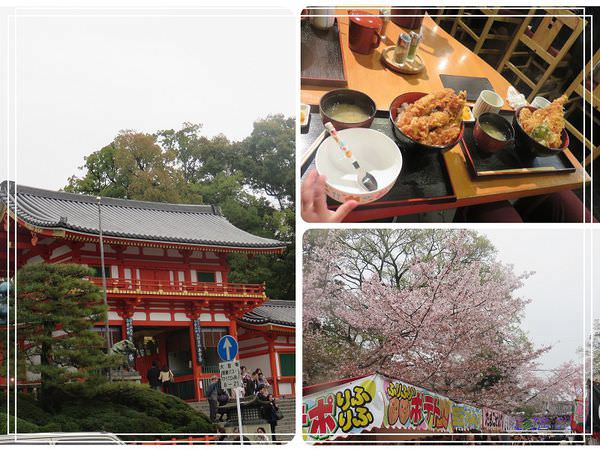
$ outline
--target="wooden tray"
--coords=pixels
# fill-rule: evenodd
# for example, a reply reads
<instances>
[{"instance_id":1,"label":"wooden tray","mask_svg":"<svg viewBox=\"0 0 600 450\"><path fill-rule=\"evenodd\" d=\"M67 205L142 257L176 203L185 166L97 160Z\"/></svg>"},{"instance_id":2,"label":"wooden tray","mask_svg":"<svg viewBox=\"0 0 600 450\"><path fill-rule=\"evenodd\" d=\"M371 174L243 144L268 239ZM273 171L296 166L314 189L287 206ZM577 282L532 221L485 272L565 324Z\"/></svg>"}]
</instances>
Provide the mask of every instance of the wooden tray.
<instances>
[{"instance_id":1,"label":"wooden tray","mask_svg":"<svg viewBox=\"0 0 600 450\"><path fill-rule=\"evenodd\" d=\"M381 55L381 59L384 65L394 72L402 74L412 75L417 74L421 72L426 68L421 58L417 53L415 56L415 60L411 62L406 62L402 64L395 63L393 56L396 46L391 46L384 49Z\"/></svg>"},{"instance_id":2,"label":"wooden tray","mask_svg":"<svg viewBox=\"0 0 600 450\"><path fill-rule=\"evenodd\" d=\"M574 172L575 168L564 153L551 156L533 158L522 156L515 146L510 146L496 153L490 154L479 150L473 136L474 123L465 123L465 128L461 145L471 175L475 177L491 177L529 175L533 174L566 173ZM499 112L512 124L514 112L510 111L503 111Z\"/></svg>"},{"instance_id":3,"label":"wooden tray","mask_svg":"<svg viewBox=\"0 0 600 450\"><path fill-rule=\"evenodd\" d=\"M372 203L358 206L356 210L382 209L415 204L448 202L456 200L456 195L448 174L442 154L436 153L420 153L410 152L400 149L403 157L403 167L396 183L384 197ZM311 106L311 124L309 132L300 136L297 146L301 155L318 138L324 128L318 112L318 106ZM371 127L372 128L385 134L397 143L393 134L388 111L378 111ZM313 168L316 151L301 168L302 178ZM334 210L341 204L331 199L327 198L329 208Z\"/></svg>"},{"instance_id":4,"label":"wooden tray","mask_svg":"<svg viewBox=\"0 0 600 450\"><path fill-rule=\"evenodd\" d=\"M312 84L342 87L347 86L347 77L342 48L341 37L339 31L339 23L337 18L333 26L329 30L323 31L314 29L310 24L309 20L305 20L301 21L301 82L305 84Z\"/></svg>"}]
</instances>

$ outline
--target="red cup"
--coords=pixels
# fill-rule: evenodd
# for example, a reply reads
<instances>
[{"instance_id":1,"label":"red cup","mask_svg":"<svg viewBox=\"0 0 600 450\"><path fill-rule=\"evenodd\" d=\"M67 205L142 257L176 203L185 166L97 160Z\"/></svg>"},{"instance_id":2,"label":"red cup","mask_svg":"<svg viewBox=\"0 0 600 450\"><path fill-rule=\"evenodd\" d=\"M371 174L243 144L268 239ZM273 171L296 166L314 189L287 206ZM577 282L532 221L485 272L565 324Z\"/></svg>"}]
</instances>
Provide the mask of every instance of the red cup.
<instances>
[{"instance_id":1,"label":"red cup","mask_svg":"<svg viewBox=\"0 0 600 450\"><path fill-rule=\"evenodd\" d=\"M349 46L352 51L362 54L370 54L380 45L381 39L380 32L384 22L378 17L372 15L367 12L360 10L349 11Z\"/></svg>"}]
</instances>

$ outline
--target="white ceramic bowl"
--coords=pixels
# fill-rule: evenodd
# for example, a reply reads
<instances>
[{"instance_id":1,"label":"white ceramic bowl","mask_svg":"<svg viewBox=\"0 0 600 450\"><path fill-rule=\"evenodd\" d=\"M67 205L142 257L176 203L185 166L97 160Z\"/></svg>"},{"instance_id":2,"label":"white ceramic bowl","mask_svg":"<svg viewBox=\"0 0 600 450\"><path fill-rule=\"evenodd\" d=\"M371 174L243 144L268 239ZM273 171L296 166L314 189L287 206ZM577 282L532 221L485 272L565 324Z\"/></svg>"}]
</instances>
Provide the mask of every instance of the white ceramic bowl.
<instances>
[{"instance_id":1,"label":"white ceramic bowl","mask_svg":"<svg viewBox=\"0 0 600 450\"><path fill-rule=\"evenodd\" d=\"M339 131L340 138L344 141L363 168L374 176L378 185L378 190L367 192L358 185L356 170L352 167L351 160L345 156L331 136L322 142L317 151L315 161L317 172L326 176L326 192L329 197L341 203L350 200L355 200L360 204L372 202L384 196L393 186L400 173L402 166L402 154L394 141L381 132L367 128L352 128Z\"/></svg>"}]
</instances>

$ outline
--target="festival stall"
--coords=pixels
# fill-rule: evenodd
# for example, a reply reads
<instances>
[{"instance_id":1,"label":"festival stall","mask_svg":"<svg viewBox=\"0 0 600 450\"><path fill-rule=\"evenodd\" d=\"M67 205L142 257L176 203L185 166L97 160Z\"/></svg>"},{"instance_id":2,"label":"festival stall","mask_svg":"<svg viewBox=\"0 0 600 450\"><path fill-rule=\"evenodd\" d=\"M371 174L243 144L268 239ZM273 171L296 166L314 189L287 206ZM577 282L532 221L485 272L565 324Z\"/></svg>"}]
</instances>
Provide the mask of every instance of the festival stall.
<instances>
[{"instance_id":1,"label":"festival stall","mask_svg":"<svg viewBox=\"0 0 600 450\"><path fill-rule=\"evenodd\" d=\"M482 412L483 416L482 431L488 433L498 433L503 431L504 423L504 414L501 412L494 409L483 407Z\"/></svg>"},{"instance_id":2,"label":"festival stall","mask_svg":"<svg viewBox=\"0 0 600 450\"><path fill-rule=\"evenodd\" d=\"M465 404L453 403L452 410L452 427L454 432L477 432L482 430L482 410L473 406Z\"/></svg>"},{"instance_id":3,"label":"festival stall","mask_svg":"<svg viewBox=\"0 0 600 450\"><path fill-rule=\"evenodd\" d=\"M514 418L497 411L455 402L444 396L399 380L392 379L380 374L375 374L359 378L342 380L318 386L304 387L302 422L304 439L314 441L329 440L378 431L419 434L485 431L490 432L504 432L515 428Z\"/></svg>"},{"instance_id":4,"label":"festival stall","mask_svg":"<svg viewBox=\"0 0 600 450\"><path fill-rule=\"evenodd\" d=\"M573 407L571 419L571 427L573 432L580 433L584 433L585 411L585 404L583 398L577 398L573 403Z\"/></svg>"},{"instance_id":5,"label":"festival stall","mask_svg":"<svg viewBox=\"0 0 600 450\"><path fill-rule=\"evenodd\" d=\"M562 415L558 416L535 416L527 418L517 418L516 423L516 430L523 431L538 431L542 430L561 431L566 431L571 425L572 416L568 415Z\"/></svg>"}]
</instances>

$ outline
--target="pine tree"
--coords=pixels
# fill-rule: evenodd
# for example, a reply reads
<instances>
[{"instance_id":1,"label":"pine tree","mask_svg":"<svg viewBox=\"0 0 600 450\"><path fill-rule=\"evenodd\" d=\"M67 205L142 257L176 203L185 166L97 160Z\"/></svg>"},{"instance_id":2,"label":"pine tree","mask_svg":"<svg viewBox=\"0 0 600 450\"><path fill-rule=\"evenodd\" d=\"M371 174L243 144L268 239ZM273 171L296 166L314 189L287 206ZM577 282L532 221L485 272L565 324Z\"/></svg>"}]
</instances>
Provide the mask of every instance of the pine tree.
<instances>
[{"instance_id":1,"label":"pine tree","mask_svg":"<svg viewBox=\"0 0 600 450\"><path fill-rule=\"evenodd\" d=\"M74 264L63 264L55 265L38 263L24 266L17 274L17 303L18 340L24 343L22 350L28 371L41 375L41 398L43 406L51 408L51 392L65 383L76 380L94 384L104 379L105 370L116 365L115 357L108 355L105 351L104 339L92 329L94 323L106 320L107 310L103 303L100 289L85 278L93 275L91 270L86 266Z\"/></svg>"}]
</instances>

